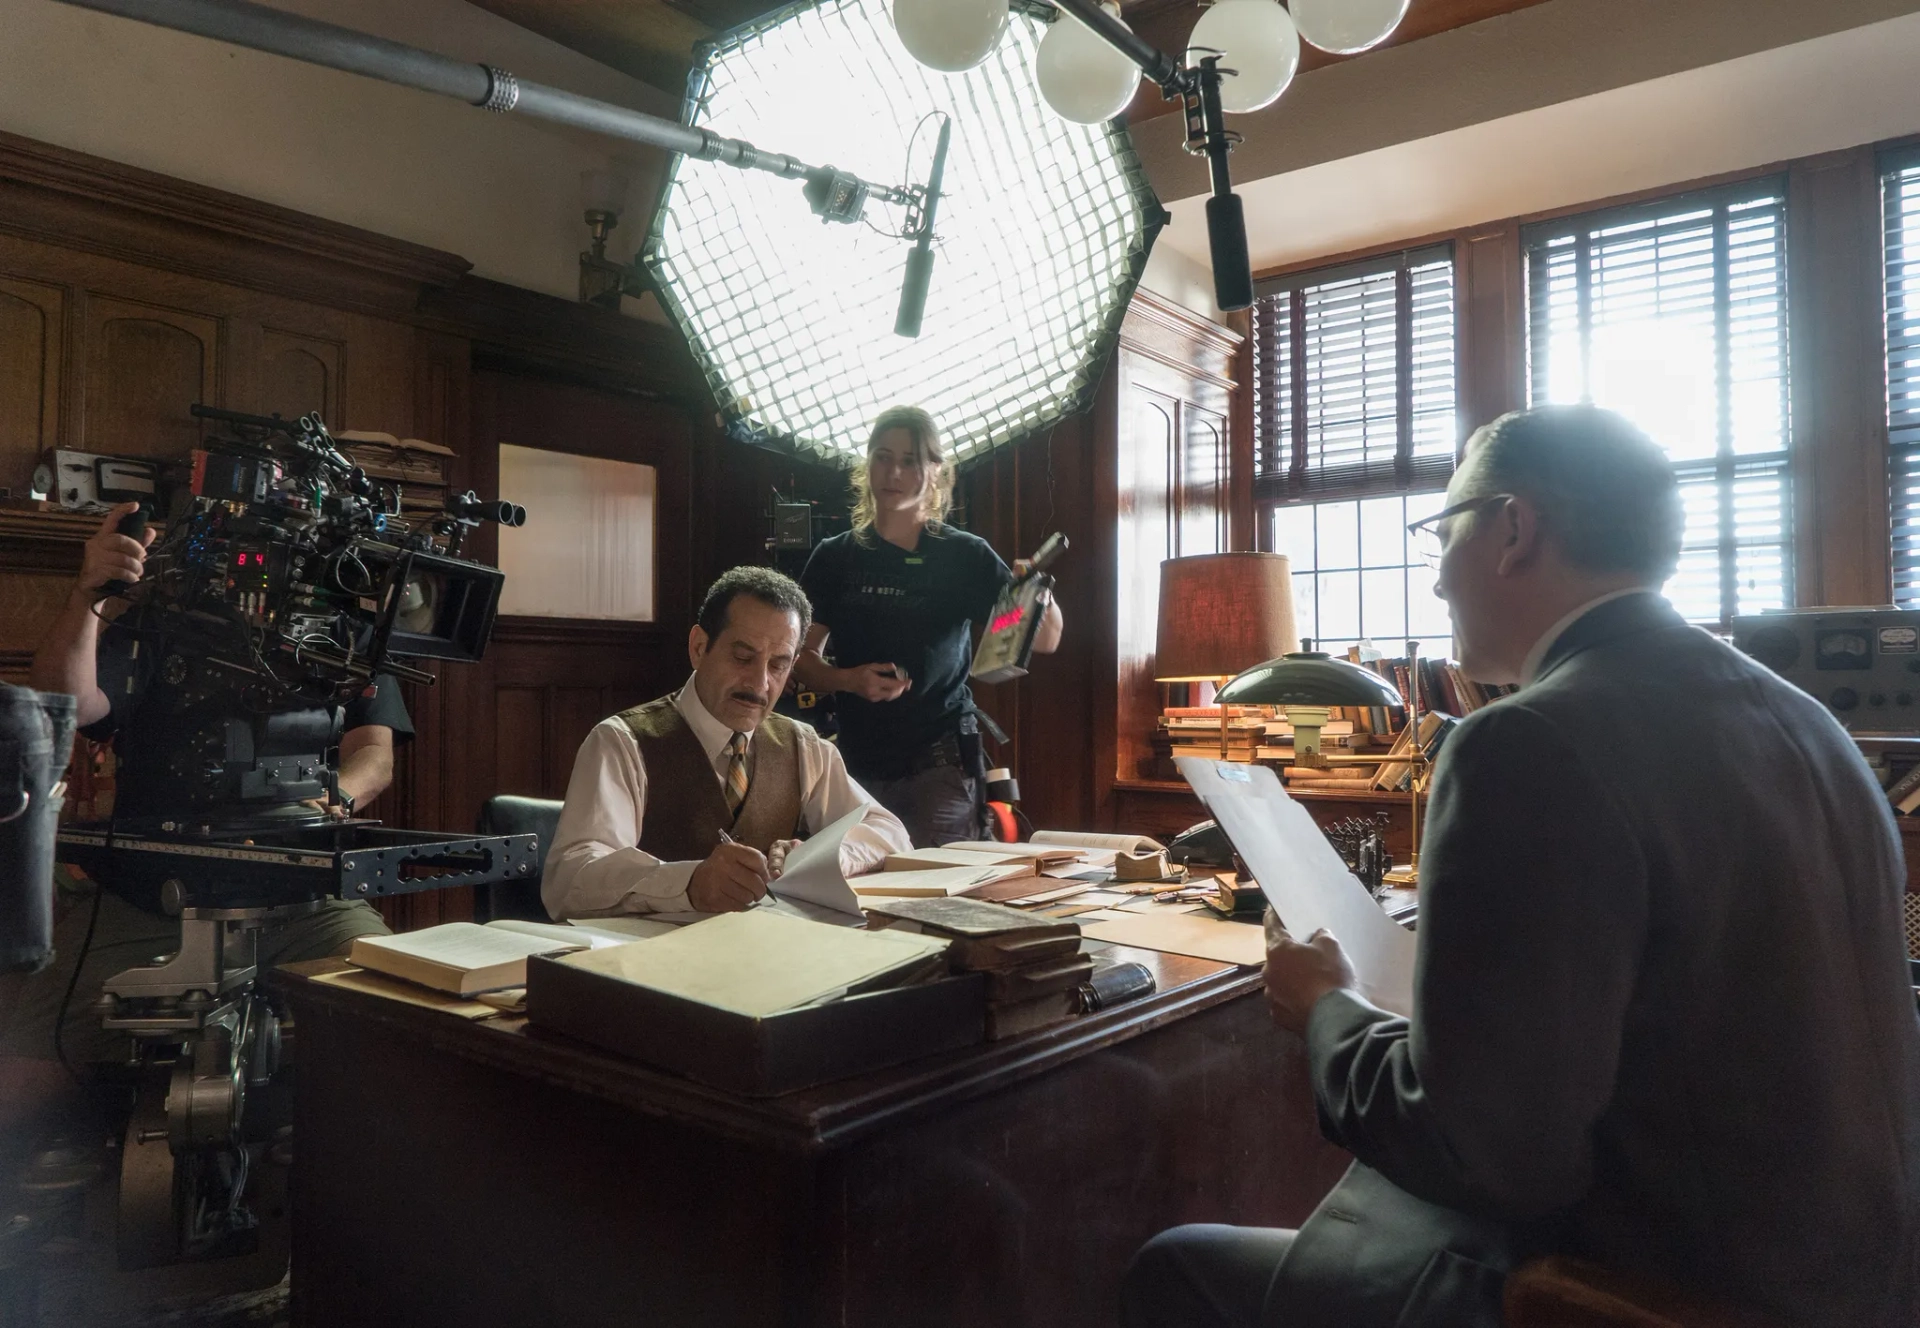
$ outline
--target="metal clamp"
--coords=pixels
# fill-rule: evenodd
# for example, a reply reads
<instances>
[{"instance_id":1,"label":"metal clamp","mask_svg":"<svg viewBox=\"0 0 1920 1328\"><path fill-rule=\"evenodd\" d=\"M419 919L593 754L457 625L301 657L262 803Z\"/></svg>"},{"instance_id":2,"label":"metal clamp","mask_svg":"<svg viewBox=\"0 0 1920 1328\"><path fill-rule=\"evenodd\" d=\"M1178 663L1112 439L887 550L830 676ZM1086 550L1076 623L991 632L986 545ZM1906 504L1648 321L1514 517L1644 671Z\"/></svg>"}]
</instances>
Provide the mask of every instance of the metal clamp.
<instances>
[{"instance_id":1,"label":"metal clamp","mask_svg":"<svg viewBox=\"0 0 1920 1328\"><path fill-rule=\"evenodd\" d=\"M498 113L505 113L514 109L519 99L519 87L517 78L509 72L490 66L482 66L489 77L488 97L479 105L484 109Z\"/></svg>"}]
</instances>

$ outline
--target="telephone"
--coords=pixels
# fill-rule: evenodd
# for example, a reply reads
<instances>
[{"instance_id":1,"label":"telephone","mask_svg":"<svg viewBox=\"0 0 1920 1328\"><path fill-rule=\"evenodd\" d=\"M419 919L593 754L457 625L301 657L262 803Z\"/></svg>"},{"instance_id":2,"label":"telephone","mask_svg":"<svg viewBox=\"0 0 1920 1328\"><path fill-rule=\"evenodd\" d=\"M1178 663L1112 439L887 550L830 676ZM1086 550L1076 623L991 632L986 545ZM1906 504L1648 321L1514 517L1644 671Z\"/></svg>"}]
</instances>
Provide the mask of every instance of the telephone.
<instances>
[{"instance_id":1,"label":"telephone","mask_svg":"<svg viewBox=\"0 0 1920 1328\"><path fill-rule=\"evenodd\" d=\"M1172 839L1167 848L1170 861L1191 866L1206 866L1228 868L1235 866L1235 852L1227 836L1214 820L1206 820L1190 827Z\"/></svg>"}]
</instances>

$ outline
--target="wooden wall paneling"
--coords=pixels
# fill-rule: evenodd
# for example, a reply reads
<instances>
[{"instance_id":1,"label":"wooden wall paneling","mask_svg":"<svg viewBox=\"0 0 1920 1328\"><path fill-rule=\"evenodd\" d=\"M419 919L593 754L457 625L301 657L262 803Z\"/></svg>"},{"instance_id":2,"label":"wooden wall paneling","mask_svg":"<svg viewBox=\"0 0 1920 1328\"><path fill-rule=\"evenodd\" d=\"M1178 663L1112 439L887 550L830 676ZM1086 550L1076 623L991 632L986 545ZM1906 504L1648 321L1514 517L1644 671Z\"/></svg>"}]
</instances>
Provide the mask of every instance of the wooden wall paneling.
<instances>
[{"instance_id":1,"label":"wooden wall paneling","mask_svg":"<svg viewBox=\"0 0 1920 1328\"><path fill-rule=\"evenodd\" d=\"M549 726L547 712L548 690L542 686L497 686L494 696L494 734L498 753L493 793L537 797L549 796L547 739Z\"/></svg>"},{"instance_id":2,"label":"wooden wall paneling","mask_svg":"<svg viewBox=\"0 0 1920 1328\"><path fill-rule=\"evenodd\" d=\"M25 498L38 457L58 444L65 357L67 292L59 286L0 274L0 489Z\"/></svg>"},{"instance_id":3,"label":"wooden wall paneling","mask_svg":"<svg viewBox=\"0 0 1920 1328\"><path fill-rule=\"evenodd\" d=\"M259 356L260 392L251 412L293 419L317 411L332 429L345 429L341 408L341 386L345 367L346 347L342 340L310 336L263 326Z\"/></svg>"},{"instance_id":4,"label":"wooden wall paneling","mask_svg":"<svg viewBox=\"0 0 1920 1328\"><path fill-rule=\"evenodd\" d=\"M188 411L191 404L224 402L220 386L222 366L221 319L200 313L88 291L82 301L82 334L85 353L78 414L80 446L83 450L133 456L182 457L201 441L201 427Z\"/></svg>"},{"instance_id":5,"label":"wooden wall paneling","mask_svg":"<svg viewBox=\"0 0 1920 1328\"><path fill-rule=\"evenodd\" d=\"M1243 336L1145 293L1136 296L1124 325L1118 359L1115 512L1117 558L1115 748L1113 779L1136 780L1162 700L1152 674L1158 611L1159 565L1163 559L1227 551L1233 547L1233 493L1227 477L1236 445L1232 434L1235 363L1243 363Z\"/></svg>"},{"instance_id":6,"label":"wooden wall paneling","mask_svg":"<svg viewBox=\"0 0 1920 1328\"><path fill-rule=\"evenodd\" d=\"M1787 246L1789 277L1795 539L1794 591L1799 605L1887 603L1891 595L1880 192L1873 150L1863 147L1795 162L1788 173Z\"/></svg>"},{"instance_id":7,"label":"wooden wall paneling","mask_svg":"<svg viewBox=\"0 0 1920 1328\"><path fill-rule=\"evenodd\" d=\"M1116 485L1118 538L1115 624L1117 697L1115 778L1138 779L1141 760L1146 754L1143 734L1157 708L1158 687L1152 678L1161 562L1177 555L1176 467L1178 459L1178 401L1138 381L1135 362L1123 345L1119 374Z\"/></svg>"},{"instance_id":8,"label":"wooden wall paneling","mask_svg":"<svg viewBox=\"0 0 1920 1328\"><path fill-rule=\"evenodd\" d=\"M1228 432L1230 453L1227 470L1229 521L1228 550L1253 551L1259 547L1258 516L1253 484L1255 467L1254 357L1253 314L1251 309L1228 314L1228 325L1243 338L1232 359L1232 380L1238 387L1231 393Z\"/></svg>"},{"instance_id":9,"label":"wooden wall paneling","mask_svg":"<svg viewBox=\"0 0 1920 1328\"><path fill-rule=\"evenodd\" d=\"M1524 408L1528 396L1526 379L1527 343L1525 280L1518 224L1509 222L1462 236L1455 250L1459 416L1458 441L1463 443L1472 430L1509 411Z\"/></svg>"}]
</instances>

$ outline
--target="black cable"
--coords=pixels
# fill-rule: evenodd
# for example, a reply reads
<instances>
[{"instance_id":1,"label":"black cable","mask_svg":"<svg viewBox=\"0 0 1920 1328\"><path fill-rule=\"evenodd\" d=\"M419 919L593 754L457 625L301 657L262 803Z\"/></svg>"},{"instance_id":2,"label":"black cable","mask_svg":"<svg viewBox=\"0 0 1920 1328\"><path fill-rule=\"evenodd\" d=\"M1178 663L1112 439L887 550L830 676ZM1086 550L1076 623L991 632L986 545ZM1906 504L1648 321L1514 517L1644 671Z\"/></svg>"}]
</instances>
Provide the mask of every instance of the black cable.
<instances>
[{"instance_id":1,"label":"black cable","mask_svg":"<svg viewBox=\"0 0 1920 1328\"><path fill-rule=\"evenodd\" d=\"M90 1087L83 1077L67 1058L63 1041L64 1025L72 997L90 949L98 919L104 887L102 883L94 881L94 896L87 928L79 950L75 965L62 997L54 1027L54 1046L56 1057L77 1086L84 1091ZM113 827L109 819L108 840L112 841Z\"/></svg>"}]
</instances>

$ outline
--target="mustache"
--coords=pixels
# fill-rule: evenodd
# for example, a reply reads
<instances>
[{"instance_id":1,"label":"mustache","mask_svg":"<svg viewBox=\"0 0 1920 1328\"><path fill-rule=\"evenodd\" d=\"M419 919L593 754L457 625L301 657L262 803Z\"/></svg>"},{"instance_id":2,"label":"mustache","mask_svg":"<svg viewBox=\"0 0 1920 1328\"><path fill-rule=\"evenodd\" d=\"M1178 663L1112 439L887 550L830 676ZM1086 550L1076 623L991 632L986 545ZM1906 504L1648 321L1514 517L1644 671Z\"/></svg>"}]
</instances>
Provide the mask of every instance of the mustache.
<instances>
[{"instance_id":1,"label":"mustache","mask_svg":"<svg viewBox=\"0 0 1920 1328\"><path fill-rule=\"evenodd\" d=\"M766 697L749 690L742 689L729 692L729 698L756 706L764 707L769 703Z\"/></svg>"}]
</instances>

